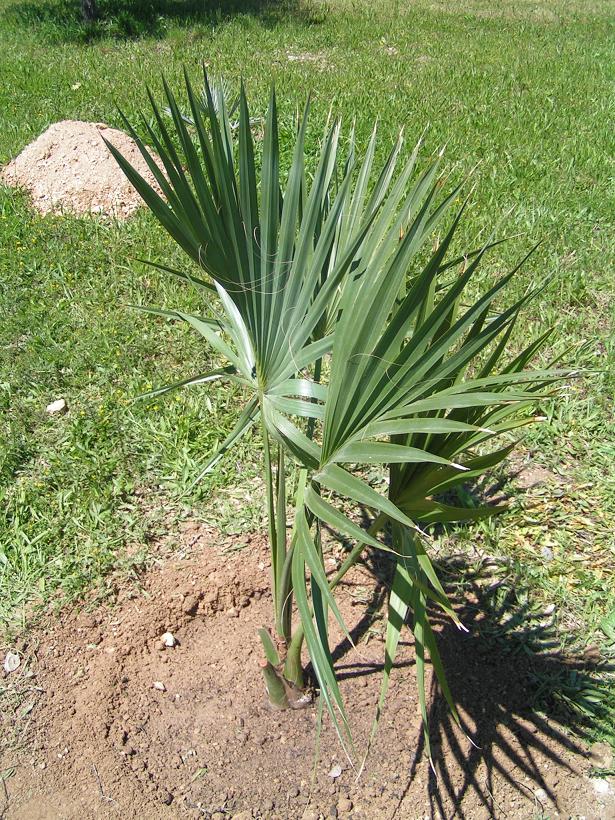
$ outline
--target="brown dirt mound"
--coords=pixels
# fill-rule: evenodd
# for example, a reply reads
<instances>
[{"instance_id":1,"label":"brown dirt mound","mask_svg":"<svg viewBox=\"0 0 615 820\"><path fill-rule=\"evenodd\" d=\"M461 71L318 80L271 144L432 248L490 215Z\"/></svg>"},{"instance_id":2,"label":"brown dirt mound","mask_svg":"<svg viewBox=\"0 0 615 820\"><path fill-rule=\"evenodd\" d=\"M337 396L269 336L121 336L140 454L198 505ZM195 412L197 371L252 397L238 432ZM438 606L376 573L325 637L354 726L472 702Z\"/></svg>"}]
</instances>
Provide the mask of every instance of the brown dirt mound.
<instances>
[{"instance_id":1,"label":"brown dirt mound","mask_svg":"<svg viewBox=\"0 0 615 820\"><path fill-rule=\"evenodd\" d=\"M0 180L9 186L26 189L30 193L33 206L43 214L50 212L99 213L120 218L128 218L143 202L125 176L102 140L103 136L110 142L155 186L154 180L135 143L126 133L103 124L67 120L53 124L37 139L29 145L0 172Z\"/></svg>"},{"instance_id":2,"label":"brown dirt mound","mask_svg":"<svg viewBox=\"0 0 615 820\"><path fill-rule=\"evenodd\" d=\"M600 802L588 774L591 765L562 730L527 709L527 680L520 656L478 656L475 637L439 624L439 641L463 722L480 750L453 724L437 693L430 703L436 775L422 755L412 643L403 642L380 729L363 774L358 782L326 720L313 779L316 708L274 713L266 705L260 672L257 628L270 622L269 565L262 538L253 536L241 551L223 555L211 546L212 533L193 525L186 528L179 553L160 561L137 581L119 583L114 603L99 605L89 612L68 609L17 645L23 663L2 682L23 693L18 708L4 708L5 729L21 735L21 741L1 756L0 815L4 818L183 818L348 818L498 817L532 818L558 811L565 816L608 817L611 808ZM357 567L340 590L341 608L358 646L356 653L341 640L334 652L359 749L368 737L378 695L383 651L380 611L382 588L367 567ZM159 637L169 630L177 640L175 648L164 648Z\"/></svg>"}]
</instances>

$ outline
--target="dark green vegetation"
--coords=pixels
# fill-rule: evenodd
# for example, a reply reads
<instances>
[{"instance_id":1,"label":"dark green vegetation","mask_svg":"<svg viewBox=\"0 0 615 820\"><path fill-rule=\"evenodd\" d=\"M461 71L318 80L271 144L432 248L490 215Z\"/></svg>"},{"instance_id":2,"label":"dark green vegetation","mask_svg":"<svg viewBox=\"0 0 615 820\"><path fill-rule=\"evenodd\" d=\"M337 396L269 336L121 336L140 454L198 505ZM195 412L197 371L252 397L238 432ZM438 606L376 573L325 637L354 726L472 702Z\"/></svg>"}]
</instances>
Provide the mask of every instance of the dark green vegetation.
<instances>
[{"instance_id":1,"label":"dark green vegetation","mask_svg":"<svg viewBox=\"0 0 615 820\"><path fill-rule=\"evenodd\" d=\"M132 117L145 105L144 82L159 90L161 69L175 86L184 63L195 78L203 58L213 72L246 79L255 112L264 112L270 79L274 77L281 104L283 150L293 126L294 107L303 104L306 86L314 89L313 112L306 142L315 157L323 120L331 105L356 125L357 142L366 147L372 120L380 118L380 162L402 123L411 147L428 123L425 157L445 143L453 184L477 164L478 188L460 233L459 247L473 247L509 209L501 233L524 235L498 248L476 287L483 289L538 238L545 242L516 279L511 297L519 296L539 277L555 274L550 288L538 298L512 341L518 346L550 323L558 329L545 361L574 344L568 362L598 371L568 387L560 403L546 410L550 422L524 436L524 447L551 475L542 487L513 495L511 511L499 519L442 535L443 550L452 540L509 556L517 582L530 587L536 604L556 603L563 642L609 644L598 625L614 608L610 575L614 559L611 525L615 494L612 430L613 352L612 323L613 193L610 184L613 55L608 3L536 3L529 5L467 2L462 5L420 2L402 11L392 4L336 4L326 9L269 7L242 13L181 14L177 7L150 26L129 3L88 33L56 4L1 3L0 163L6 161L52 122L70 117L120 125L114 101ZM143 544L183 515L203 515L225 527L254 527L262 501L250 493L257 468L241 448L186 499L178 496L236 419L237 397L216 387L178 394L173 401L132 403L133 396L152 385L185 376L185 361L205 370L211 363L198 339L176 327L137 317L124 305L140 301L196 309L195 297L134 261L140 256L173 263L175 252L146 213L119 227L90 220L37 218L19 194L0 192L0 265L2 426L0 540L0 618L13 627L23 619L29 601L48 600L54 590L77 594L119 562L128 567L125 548ZM47 418L44 406L62 395L72 411L62 418ZM246 481L238 497L226 489L239 472ZM142 39L125 39L133 31L153 34Z\"/></svg>"}]
</instances>

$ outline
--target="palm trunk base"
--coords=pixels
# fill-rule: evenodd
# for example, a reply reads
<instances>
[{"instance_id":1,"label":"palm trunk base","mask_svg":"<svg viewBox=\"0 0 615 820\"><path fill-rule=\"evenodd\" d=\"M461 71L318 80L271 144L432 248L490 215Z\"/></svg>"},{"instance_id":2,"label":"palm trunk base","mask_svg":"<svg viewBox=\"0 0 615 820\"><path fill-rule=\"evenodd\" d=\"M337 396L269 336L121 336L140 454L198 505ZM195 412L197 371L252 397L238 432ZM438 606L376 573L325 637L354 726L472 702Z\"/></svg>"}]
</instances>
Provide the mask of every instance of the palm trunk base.
<instances>
[{"instance_id":1,"label":"palm trunk base","mask_svg":"<svg viewBox=\"0 0 615 820\"><path fill-rule=\"evenodd\" d=\"M286 688L281 676L270 662L266 660L262 662L261 667L269 700L272 708L281 710L290 708Z\"/></svg>"},{"instance_id":2,"label":"palm trunk base","mask_svg":"<svg viewBox=\"0 0 615 820\"><path fill-rule=\"evenodd\" d=\"M278 710L307 708L312 702L312 696L310 692L295 685L292 681L288 680L282 672L275 668L269 660L262 660L261 667L269 701L272 708ZM303 676L301 671L301 681Z\"/></svg>"}]
</instances>

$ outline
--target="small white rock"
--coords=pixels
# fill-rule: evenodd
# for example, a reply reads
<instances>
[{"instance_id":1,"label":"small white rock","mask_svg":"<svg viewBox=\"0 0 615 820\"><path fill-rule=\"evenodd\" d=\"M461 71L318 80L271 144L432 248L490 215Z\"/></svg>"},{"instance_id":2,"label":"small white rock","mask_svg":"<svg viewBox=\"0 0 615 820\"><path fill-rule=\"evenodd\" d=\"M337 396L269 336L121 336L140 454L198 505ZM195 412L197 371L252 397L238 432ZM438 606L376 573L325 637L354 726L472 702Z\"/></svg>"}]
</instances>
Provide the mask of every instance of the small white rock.
<instances>
[{"instance_id":1,"label":"small white rock","mask_svg":"<svg viewBox=\"0 0 615 820\"><path fill-rule=\"evenodd\" d=\"M339 764L335 764L332 768L329 773L329 777L333 779L336 779L340 777L342 773L342 768Z\"/></svg>"},{"instance_id":2,"label":"small white rock","mask_svg":"<svg viewBox=\"0 0 615 820\"><path fill-rule=\"evenodd\" d=\"M153 687L159 691L164 692L166 691L166 688L163 682L159 681L154 681L153 686Z\"/></svg>"},{"instance_id":3,"label":"small white rock","mask_svg":"<svg viewBox=\"0 0 615 820\"><path fill-rule=\"evenodd\" d=\"M166 631L161 637L162 641L166 647L175 647L176 643L176 640L172 633Z\"/></svg>"},{"instance_id":4,"label":"small white rock","mask_svg":"<svg viewBox=\"0 0 615 820\"><path fill-rule=\"evenodd\" d=\"M596 794L602 796L608 795L611 790L608 780L604 778L591 778L590 781L593 787Z\"/></svg>"},{"instance_id":5,"label":"small white rock","mask_svg":"<svg viewBox=\"0 0 615 820\"><path fill-rule=\"evenodd\" d=\"M49 404L46 408L46 412L51 415L65 412L69 409L65 399L61 398Z\"/></svg>"},{"instance_id":6,"label":"small white rock","mask_svg":"<svg viewBox=\"0 0 615 820\"><path fill-rule=\"evenodd\" d=\"M538 801L542 803L546 801L548 798L548 796L545 790L541 788L539 788L534 791L534 795Z\"/></svg>"},{"instance_id":7,"label":"small white rock","mask_svg":"<svg viewBox=\"0 0 615 820\"><path fill-rule=\"evenodd\" d=\"M8 651L5 656L3 667L6 673L8 674L15 671L20 665L20 658L18 654Z\"/></svg>"}]
</instances>

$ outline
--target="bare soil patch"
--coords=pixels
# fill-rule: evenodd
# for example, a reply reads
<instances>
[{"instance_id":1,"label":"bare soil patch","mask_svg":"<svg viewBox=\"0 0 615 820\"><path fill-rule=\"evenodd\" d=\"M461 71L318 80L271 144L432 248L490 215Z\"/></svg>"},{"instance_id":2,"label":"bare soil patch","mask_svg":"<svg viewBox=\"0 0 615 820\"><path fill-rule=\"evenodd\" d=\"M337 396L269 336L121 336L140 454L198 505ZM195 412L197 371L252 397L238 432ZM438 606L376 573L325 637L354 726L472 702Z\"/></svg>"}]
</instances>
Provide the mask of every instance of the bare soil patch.
<instances>
[{"instance_id":1,"label":"bare soil patch","mask_svg":"<svg viewBox=\"0 0 615 820\"><path fill-rule=\"evenodd\" d=\"M121 218L129 217L143 202L124 174L103 141L103 137L113 144L155 188L155 182L135 143L126 133L103 124L66 120L51 125L47 130L0 171L0 180L9 186L25 189L30 195L33 206L43 214L51 212L80 214L95 213Z\"/></svg>"},{"instance_id":2,"label":"bare soil patch","mask_svg":"<svg viewBox=\"0 0 615 820\"><path fill-rule=\"evenodd\" d=\"M518 468L513 477L516 485L523 490L529 490L547 484L562 484L563 482L561 477L544 467L529 460L517 460L516 462L511 459L512 466Z\"/></svg>"},{"instance_id":3,"label":"bare soil patch","mask_svg":"<svg viewBox=\"0 0 615 820\"><path fill-rule=\"evenodd\" d=\"M453 724L436 690L430 705L436 772L423 756L412 641L404 640L382 723L364 772L358 781L326 720L313 777L317 708L273 713L266 704L258 663L261 656L256 629L270 622L269 567L263 538L253 536L242 550L221 556L211 533L194 525L185 528L179 553L157 563L135 582L118 584L116 601L85 610L71 607L40 626L16 647L22 662L1 684L21 688L20 705L3 709L4 731L22 739L1 754L0 816L16 820L96 818L288 818L349 817L357 818L488 817L533 818L542 814L611 818L613 805L597 794L589 775L591 763L565 731L527 709L527 656L479 654L475 627L480 618L478 607L467 609L468 636L443 623L438 625L440 646L468 737ZM358 653L341 640L334 652L359 749L363 748L374 716L383 658L381 607L383 589L367 566L359 566L340 590L341 608L357 643ZM159 637L169 631L178 640L175 647L164 647ZM338 778L330 776L336 764L343 770Z\"/></svg>"}]
</instances>

